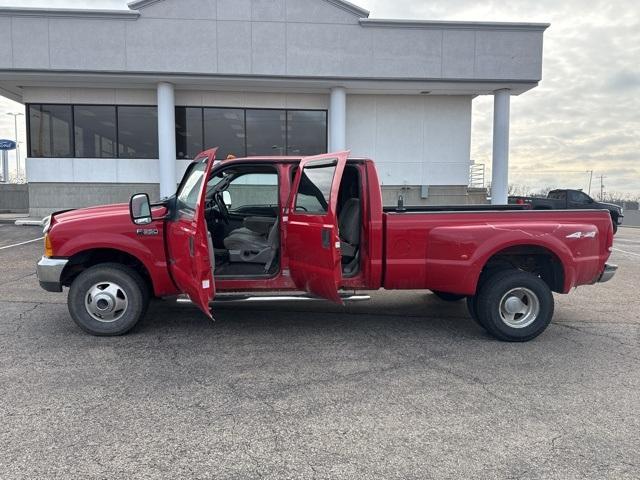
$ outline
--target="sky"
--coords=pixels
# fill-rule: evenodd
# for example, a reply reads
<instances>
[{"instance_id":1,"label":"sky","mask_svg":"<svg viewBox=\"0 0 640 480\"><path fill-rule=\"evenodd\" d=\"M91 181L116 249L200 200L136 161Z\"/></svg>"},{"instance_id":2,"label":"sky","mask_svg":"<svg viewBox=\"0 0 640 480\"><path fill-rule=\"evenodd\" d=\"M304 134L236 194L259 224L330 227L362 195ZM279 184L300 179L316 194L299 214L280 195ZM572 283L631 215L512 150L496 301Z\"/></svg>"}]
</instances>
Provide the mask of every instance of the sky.
<instances>
[{"instance_id":1,"label":"sky","mask_svg":"<svg viewBox=\"0 0 640 480\"><path fill-rule=\"evenodd\" d=\"M356 4L371 11L371 18L397 18L439 20L503 21L547 22L552 24L545 34L543 79L538 87L520 96L511 99L510 183L534 191L548 187L587 188L593 170L592 194L599 195L601 175L607 194L619 193L636 197L640 196L640 1L635 0L428 0L350 0ZM472 160L491 168L493 99L488 95L473 100ZM0 0L0 6L92 8L126 8L125 0ZM22 106L0 98L0 137L13 137L13 119L4 113L24 111ZM18 135L25 140L24 125Z\"/></svg>"}]
</instances>

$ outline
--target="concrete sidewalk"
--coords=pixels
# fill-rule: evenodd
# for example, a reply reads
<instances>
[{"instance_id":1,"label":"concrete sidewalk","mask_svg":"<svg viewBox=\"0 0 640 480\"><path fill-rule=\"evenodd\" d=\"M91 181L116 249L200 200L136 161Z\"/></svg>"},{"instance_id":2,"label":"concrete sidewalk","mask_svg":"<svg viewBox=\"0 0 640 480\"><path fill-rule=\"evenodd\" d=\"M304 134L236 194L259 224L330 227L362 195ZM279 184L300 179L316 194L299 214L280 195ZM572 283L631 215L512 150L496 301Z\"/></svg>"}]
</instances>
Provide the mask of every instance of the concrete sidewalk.
<instances>
[{"instance_id":1,"label":"concrete sidewalk","mask_svg":"<svg viewBox=\"0 0 640 480\"><path fill-rule=\"evenodd\" d=\"M29 215L27 214L5 213L0 213L0 224L14 224L18 220L29 219ZM34 220L36 219L31 219Z\"/></svg>"},{"instance_id":2,"label":"concrete sidewalk","mask_svg":"<svg viewBox=\"0 0 640 480\"><path fill-rule=\"evenodd\" d=\"M14 224L20 226L42 226L42 218L31 217L27 214L4 213L6 214L0 214L0 224Z\"/></svg>"}]
</instances>

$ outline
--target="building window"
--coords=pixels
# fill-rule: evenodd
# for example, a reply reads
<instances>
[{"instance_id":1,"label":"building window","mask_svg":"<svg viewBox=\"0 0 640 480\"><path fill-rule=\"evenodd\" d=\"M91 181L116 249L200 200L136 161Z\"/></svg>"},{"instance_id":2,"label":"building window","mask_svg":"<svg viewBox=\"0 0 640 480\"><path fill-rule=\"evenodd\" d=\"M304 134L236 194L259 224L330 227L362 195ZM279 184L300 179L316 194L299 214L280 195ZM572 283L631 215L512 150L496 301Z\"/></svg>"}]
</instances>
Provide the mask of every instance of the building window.
<instances>
[{"instance_id":1,"label":"building window","mask_svg":"<svg viewBox=\"0 0 640 480\"><path fill-rule=\"evenodd\" d=\"M223 159L230 155L238 157L242 157L246 155L245 120L245 113L243 109L221 108L204 108L204 129L205 149L212 148L218 146L217 158Z\"/></svg>"},{"instance_id":2,"label":"building window","mask_svg":"<svg viewBox=\"0 0 640 480\"><path fill-rule=\"evenodd\" d=\"M144 159L154 159L158 158L158 130L157 107L145 106L119 106L117 110L118 128L119 158Z\"/></svg>"},{"instance_id":3,"label":"building window","mask_svg":"<svg viewBox=\"0 0 640 480\"><path fill-rule=\"evenodd\" d=\"M75 156L81 158L115 158L117 154L116 110L115 106L99 106L79 105L74 107Z\"/></svg>"},{"instance_id":4,"label":"building window","mask_svg":"<svg viewBox=\"0 0 640 480\"><path fill-rule=\"evenodd\" d=\"M193 159L198 154L204 150L203 133L203 113L201 108L185 107L176 107L176 146L178 159Z\"/></svg>"},{"instance_id":5,"label":"building window","mask_svg":"<svg viewBox=\"0 0 640 480\"><path fill-rule=\"evenodd\" d=\"M327 113L324 111L304 111L292 110L287 112L287 155L302 156L311 156L327 152Z\"/></svg>"},{"instance_id":6,"label":"building window","mask_svg":"<svg viewBox=\"0 0 640 480\"><path fill-rule=\"evenodd\" d=\"M34 157L73 157L72 120L72 110L71 106L65 105L55 105L35 104L29 106L29 120L28 118L29 129L30 155Z\"/></svg>"},{"instance_id":7,"label":"building window","mask_svg":"<svg viewBox=\"0 0 640 480\"><path fill-rule=\"evenodd\" d=\"M282 155L307 156L327 152L327 112L316 110L291 110L202 107L176 107L176 159L193 159L201 151L218 146L218 158L226 158L229 154L238 157L258 155ZM43 158L115 158L158 159L158 148L157 107L153 106L31 104L27 106L28 122L29 157Z\"/></svg>"},{"instance_id":8,"label":"building window","mask_svg":"<svg viewBox=\"0 0 640 480\"><path fill-rule=\"evenodd\" d=\"M247 156L262 155L286 155L286 110L253 110L246 110Z\"/></svg>"}]
</instances>

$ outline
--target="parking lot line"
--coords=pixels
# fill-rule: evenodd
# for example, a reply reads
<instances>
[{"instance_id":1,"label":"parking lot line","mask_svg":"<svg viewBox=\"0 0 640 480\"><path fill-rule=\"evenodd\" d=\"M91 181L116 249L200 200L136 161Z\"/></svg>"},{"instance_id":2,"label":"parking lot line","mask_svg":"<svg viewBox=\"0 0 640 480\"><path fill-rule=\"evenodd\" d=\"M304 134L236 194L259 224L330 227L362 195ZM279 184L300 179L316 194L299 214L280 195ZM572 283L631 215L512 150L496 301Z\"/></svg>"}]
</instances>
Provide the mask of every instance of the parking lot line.
<instances>
[{"instance_id":1,"label":"parking lot line","mask_svg":"<svg viewBox=\"0 0 640 480\"><path fill-rule=\"evenodd\" d=\"M634 256L640 257L640 254L619 249L614 247L612 250L622 253Z\"/></svg>"},{"instance_id":2,"label":"parking lot line","mask_svg":"<svg viewBox=\"0 0 640 480\"><path fill-rule=\"evenodd\" d=\"M28 244L36 242L41 240L45 237L40 237L38 238L19 243L6 246L0 247L0 250L3 250Z\"/></svg>"}]
</instances>

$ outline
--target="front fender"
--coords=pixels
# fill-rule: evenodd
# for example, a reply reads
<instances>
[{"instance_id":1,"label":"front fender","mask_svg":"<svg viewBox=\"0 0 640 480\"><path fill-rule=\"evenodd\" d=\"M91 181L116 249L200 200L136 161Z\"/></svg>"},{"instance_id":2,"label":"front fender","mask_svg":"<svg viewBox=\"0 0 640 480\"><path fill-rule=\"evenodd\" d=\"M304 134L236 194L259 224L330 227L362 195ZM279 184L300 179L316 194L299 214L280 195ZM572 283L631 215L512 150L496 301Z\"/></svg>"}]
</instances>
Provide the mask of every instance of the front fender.
<instances>
[{"instance_id":1,"label":"front fender","mask_svg":"<svg viewBox=\"0 0 640 480\"><path fill-rule=\"evenodd\" d=\"M102 232L89 232L66 238L61 243L58 237L59 248L54 247L55 256L61 258L70 258L81 253L96 250L110 250L122 252L135 258L143 265L149 274L154 292L158 296L171 295L176 292L176 288L168 273L168 267L165 256L163 235L159 233L157 237L139 237L126 234Z\"/></svg>"}]
</instances>

